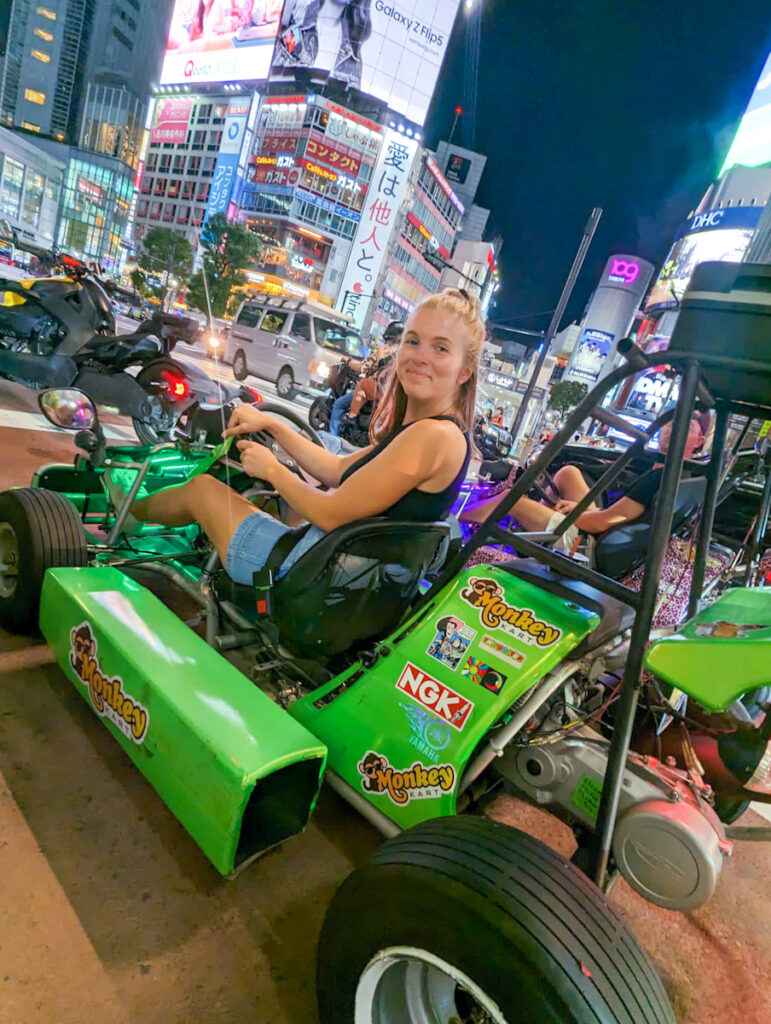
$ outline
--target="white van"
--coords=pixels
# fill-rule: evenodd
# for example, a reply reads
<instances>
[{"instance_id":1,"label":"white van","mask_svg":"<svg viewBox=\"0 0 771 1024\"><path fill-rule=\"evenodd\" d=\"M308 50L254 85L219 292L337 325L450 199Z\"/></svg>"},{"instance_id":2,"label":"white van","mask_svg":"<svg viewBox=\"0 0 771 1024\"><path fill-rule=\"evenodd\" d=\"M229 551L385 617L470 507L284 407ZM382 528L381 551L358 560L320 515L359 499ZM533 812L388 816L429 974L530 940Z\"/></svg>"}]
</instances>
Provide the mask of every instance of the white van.
<instances>
[{"instance_id":1,"label":"white van","mask_svg":"<svg viewBox=\"0 0 771 1024\"><path fill-rule=\"evenodd\" d=\"M235 378L242 381L249 373L275 383L278 395L290 398L295 390L315 395L324 390L333 365L346 355L361 360L368 352L359 334L349 326L348 317L321 304L302 299L271 298L247 299L240 306L229 333L226 358L232 365Z\"/></svg>"}]
</instances>

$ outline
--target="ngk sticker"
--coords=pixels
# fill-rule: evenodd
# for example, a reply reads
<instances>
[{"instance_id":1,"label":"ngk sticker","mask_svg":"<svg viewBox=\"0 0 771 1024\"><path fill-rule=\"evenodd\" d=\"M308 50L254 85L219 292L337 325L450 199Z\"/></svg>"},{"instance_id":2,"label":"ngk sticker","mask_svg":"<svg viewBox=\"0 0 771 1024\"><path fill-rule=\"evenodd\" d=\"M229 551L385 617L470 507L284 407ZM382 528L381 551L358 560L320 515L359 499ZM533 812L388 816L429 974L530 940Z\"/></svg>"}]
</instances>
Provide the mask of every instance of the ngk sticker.
<instances>
[{"instance_id":1,"label":"ngk sticker","mask_svg":"<svg viewBox=\"0 0 771 1024\"><path fill-rule=\"evenodd\" d=\"M396 688L445 721L458 731L462 731L474 706L472 702L463 697L450 688L408 662L397 681Z\"/></svg>"}]
</instances>

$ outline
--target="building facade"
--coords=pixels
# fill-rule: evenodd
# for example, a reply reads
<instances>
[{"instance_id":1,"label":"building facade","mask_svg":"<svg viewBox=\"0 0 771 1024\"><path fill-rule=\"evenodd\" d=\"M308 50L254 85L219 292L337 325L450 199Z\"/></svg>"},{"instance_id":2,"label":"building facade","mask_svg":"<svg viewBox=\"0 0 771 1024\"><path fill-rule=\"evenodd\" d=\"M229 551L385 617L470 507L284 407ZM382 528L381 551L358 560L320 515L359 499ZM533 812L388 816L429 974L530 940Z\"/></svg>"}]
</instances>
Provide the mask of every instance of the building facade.
<instances>
[{"instance_id":1,"label":"building facade","mask_svg":"<svg viewBox=\"0 0 771 1024\"><path fill-rule=\"evenodd\" d=\"M0 219L9 223L20 247L44 252L50 250L55 240L59 205L67 164L51 156L20 135L0 127Z\"/></svg>"},{"instance_id":2,"label":"building facade","mask_svg":"<svg viewBox=\"0 0 771 1024\"><path fill-rule=\"evenodd\" d=\"M394 319L403 320L421 300L439 289L444 265L450 260L465 208L441 172L433 154L421 147L415 162L414 180L410 184L404 216L397 225L391 250L380 279L374 289L375 298L366 327L374 338L379 338L388 322Z\"/></svg>"},{"instance_id":3,"label":"building facade","mask_svg":"<svg viewBox=\"0 0 771 1024\"><path fill-rule=\"evenodd\" d=\"M41 4L30 0L12 0L8 39L0 86L0 118L5 125L20 127L61 140L72 139L76 134L78 110L77 100L82 90L86 54L91 40L96 0L45 0Z\"/></svg>"}]
</instances>

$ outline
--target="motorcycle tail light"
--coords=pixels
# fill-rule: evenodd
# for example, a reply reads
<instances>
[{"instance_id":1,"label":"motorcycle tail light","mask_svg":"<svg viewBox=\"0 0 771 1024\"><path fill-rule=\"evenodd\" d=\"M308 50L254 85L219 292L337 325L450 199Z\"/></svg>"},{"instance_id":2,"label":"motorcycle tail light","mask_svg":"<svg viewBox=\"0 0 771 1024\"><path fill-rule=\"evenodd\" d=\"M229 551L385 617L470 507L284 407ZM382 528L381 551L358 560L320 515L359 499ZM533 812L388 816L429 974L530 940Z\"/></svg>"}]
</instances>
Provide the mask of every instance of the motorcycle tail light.
<instances>
[{"instance_id":1,"label":"motorcycle tail light","mask_svg":"<svg viewBox=\"0 0 771 1024\"><path fill-rule=\"evenodd\" d=\"M183 400L188 396L190 388L186 380L173 374L168 371L162 371L162 376L166 381L169 394L174 398L178 400Z\"/></svg>"},{"instance_id":2,"label":"motorcycle tail light","mask_svg":"<svg viewBox=\"0 0 771 1024\"><path fill-rule=\"evenodd\" d=\"M247 385L243 385L243 391L248 393L250 395L253 402L258 404L263 402L263 396L255 389Z\"/></svg>"}]
</instances>

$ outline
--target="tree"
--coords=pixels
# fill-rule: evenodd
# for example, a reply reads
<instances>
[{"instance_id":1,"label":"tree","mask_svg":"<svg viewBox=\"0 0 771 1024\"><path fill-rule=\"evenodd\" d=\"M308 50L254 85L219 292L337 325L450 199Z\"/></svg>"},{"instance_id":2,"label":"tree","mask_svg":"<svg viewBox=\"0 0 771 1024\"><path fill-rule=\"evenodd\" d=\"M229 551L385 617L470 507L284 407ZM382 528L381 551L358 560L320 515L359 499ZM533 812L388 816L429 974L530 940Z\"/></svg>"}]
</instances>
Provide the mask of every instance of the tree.
<instances>
[{"instance_id":1,"label":"tree","mask_svg":"<svg viewBox=\"0 0 771 1024\"><path fill-rule=\"evenodd\" d=\"M549 404L561 417L580 403L588 392L588 384L575 381L563 381L556 382L552 387L549 397Z\"/></svg>"},{"instance_id":2,"label":"tree","mask_svg":"<svg viewBox=\"0 0 771 1024\"><path fill-rule=\"evenodd\" d=\"M138 260L139 267L156 278L161 277L164 283L161 289L153 289L153 293L164 298L170 289L169 278L176 278L181 281L187 278L192 267L193 257L193 250L189 241L182 235L169 228L159 226L151 229L142 239L142 251Z\"/></svg>"},{"instance_id":3,"label":"tree","mask_svg":"<svg viewBox=\"0 0 771 1024\"><path fill-rule=\"evenodd\" d=\"M259 237L239 223L228 221L225 215L220 213L210 217L201 233L200 241L203 252L203 265L206 275L212 316L220 317L233 307L242 294L240 290L246 283L245 270L252 266L259 257L262 246ZM208 314L208 307L202 271L198 271L191 278L188 285L188 304Z\"/></svg>"}]
</instances>

